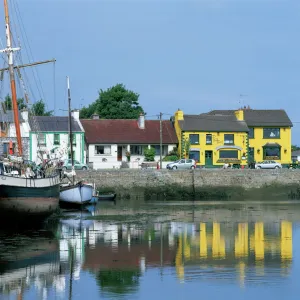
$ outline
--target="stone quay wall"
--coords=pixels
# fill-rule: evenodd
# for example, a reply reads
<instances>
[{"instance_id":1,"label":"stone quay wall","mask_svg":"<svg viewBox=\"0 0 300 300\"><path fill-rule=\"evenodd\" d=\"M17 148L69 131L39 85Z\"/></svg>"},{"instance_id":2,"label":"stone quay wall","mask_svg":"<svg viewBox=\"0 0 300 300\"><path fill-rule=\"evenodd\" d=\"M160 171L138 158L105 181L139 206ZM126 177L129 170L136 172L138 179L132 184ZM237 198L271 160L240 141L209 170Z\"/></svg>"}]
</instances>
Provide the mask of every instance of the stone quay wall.
<instances>
[{"instance_id":1,"label":"stone quay wall","mask_svg":"<svg viewBox=\"0 0 300 300\"><path fill-rule=\"evenodd\" d=\"M229 197L234 196L253 196L255 192L262 197L266 196L271 197L275 196L285 197L289 195L295 197L297 192L300 197L300 170L281 169L277 170L233 169L226 169L174 170L140 170L123 169L119 170L77 171L78 179L93 183L101 190L111 190L120 193L129 193L141 191L146 191L147 195L160 195L165 194L166 198L169 195L177 198L178 194L181 196L195 196L199 198Z\"/></svg>"}]
</instances>

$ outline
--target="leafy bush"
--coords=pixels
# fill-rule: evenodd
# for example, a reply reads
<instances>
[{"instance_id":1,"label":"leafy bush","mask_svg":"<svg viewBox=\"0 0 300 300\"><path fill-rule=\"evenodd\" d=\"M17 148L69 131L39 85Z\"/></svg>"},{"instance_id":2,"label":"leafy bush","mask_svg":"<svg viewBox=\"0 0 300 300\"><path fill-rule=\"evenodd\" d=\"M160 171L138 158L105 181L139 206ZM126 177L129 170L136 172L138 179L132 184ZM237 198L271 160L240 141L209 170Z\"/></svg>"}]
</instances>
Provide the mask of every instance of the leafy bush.
<instances>
[{"instance_id":1,"label":"leafy bush","mask_svg":"<svg viewBox=\"0 0 300 300\"><path fill-rule=\"evenodd\" d=\"M177 161L179 159L177 155L168 155L164 157L163 160L164 161Z\"/></svg>"},{"instance_id":2,"label":"leafy bush","mask_svg":"<svg viewBox=\"0 0 300 300\"><path fill-rule=\"evenodd\" d=\"M179 157L178 148L176 147L174 147L173 150L169 151L168 155L166 156L175 156Z\"/></svg>"},{"instance_id":3,"label":"leafy bush","mask_svg":"<svg viewBox=\"0 0 300 300\"><path fill-rule=\"evenodd\" d=\"M154 161L155 156L155 152L156 153L154 148L150 148L149 150L148 148L144 150L145 161Z\"/></svg>"}]
</instances>

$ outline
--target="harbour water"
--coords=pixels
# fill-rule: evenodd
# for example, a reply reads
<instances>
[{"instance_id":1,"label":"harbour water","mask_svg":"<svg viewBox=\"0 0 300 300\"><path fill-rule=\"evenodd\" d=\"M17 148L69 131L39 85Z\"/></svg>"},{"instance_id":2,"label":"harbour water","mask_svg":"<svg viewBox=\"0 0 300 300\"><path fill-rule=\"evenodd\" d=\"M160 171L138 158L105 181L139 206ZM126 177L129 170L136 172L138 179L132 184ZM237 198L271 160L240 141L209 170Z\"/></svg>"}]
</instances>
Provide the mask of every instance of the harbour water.
<instances>
[{"instance_id":1,"label":"harbour water","mask_svg":"<svg viewBox=\"0 0 300 300\"><path fill-rule=\"evenodd\" d=\"M15 299L161 299L194 299L198 298L215 299L298 299L300 292L300 202L209 202L146 202L124 201L114 203L99 203L84 210L63 210L60 220L51 220L41 228L12 231L7 228L0 229L0 299L10 300Z\"/></svg>"}]
</instances>

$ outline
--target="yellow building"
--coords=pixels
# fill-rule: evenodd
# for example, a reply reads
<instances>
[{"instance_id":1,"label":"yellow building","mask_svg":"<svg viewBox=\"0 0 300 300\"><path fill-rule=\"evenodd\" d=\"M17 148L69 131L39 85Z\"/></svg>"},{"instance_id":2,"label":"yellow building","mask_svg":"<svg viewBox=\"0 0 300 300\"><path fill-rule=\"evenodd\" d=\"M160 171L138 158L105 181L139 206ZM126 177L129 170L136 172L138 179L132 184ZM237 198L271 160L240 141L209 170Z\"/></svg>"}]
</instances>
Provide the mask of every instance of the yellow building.
<instances>
[{"instance_id":1,"label":"yellow building","mask_svg":"<svg viewBox=\"0 0 300 300\"><path fill-rule=\"evenodd\" d=\"M175 113L174 124L179 143L178 149L181 156L182 157L190 156L188 157L197 160L197 165L209 167L217 166L221 167L226 163L245 165L247 164L248 138L248 128L246 122L242 120L238 120L235 114L227 115L210 115L206 114L194 115L184 115L183 111L179 110Z\"/></svg>"},{"instance_id":2,"label":"yellow building","mask_svg":"<svg viewBox=\"0 0 300 300\"><path fill-rule=\"evenodd\" d=\"M230 110L224 111L216 110L209 112L209 115L229 115L238 114L239 120L244 120L249 128L249 137L248 162L257 162L265 160L274 160L284 165L291 163L291 129L293 125L287 114L284 110L256 110L247 108L245 109L241 109L237 111Z\"/></svg>"},{"instance_id":3,"label":"yellow building","mask_svg":"<svg viewBox=\"0 0 300 300\"><path fill-rule=\"evenodd\" d=\"M196 160L198 165L208 167L218 167L222 166L226 163L245 165L255 161L274 160L284 164L289 164L291 161L291 131L292 123L284 110L263 110L241 109L239 110L215 110L205 114L195 115L184 115L183 111L179 110L175 113L174 124L179 143L179 152L182 157L188 157Z\"/></svg>"}]
</instances>

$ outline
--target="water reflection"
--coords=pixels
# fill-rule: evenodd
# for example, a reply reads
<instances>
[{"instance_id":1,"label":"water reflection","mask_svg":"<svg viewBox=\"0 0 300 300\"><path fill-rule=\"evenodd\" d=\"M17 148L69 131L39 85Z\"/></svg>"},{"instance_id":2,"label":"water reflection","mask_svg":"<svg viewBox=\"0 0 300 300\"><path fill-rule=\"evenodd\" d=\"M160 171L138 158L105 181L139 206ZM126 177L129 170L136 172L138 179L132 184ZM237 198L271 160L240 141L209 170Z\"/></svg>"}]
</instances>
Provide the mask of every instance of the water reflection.
<instances>
[{"instance_id":1,"label":"water reflection","mask_svg":"<svg viewBox=\"0 0 300 300\"><path fill-rule=\"evenodd\" d=\"M60 282L60 269L58 252L59 250L59 245L57 240L51 235L49 237L49 232L41 231L37 234L31 232L27 233L17 234L12 237L11 235L7 236L1 232L0 263L0 297L15 295L20 299L25 291L33 286L36 290L39 298L47 299L48 291L54 286L59 288Z\"/></svg>"},{"instance_id":2,"label":"water reflection","mask_svg":"<svg viewBox=\"0 0 300 300\"><path fill-rule=\"evenodd\" d=\"M287 221L282 221L278 223L272 224L260 222L250 223L226 224L214 223L201 223L194 230L192 234L188 234L184 225L178 233L178 246L176 256L176 269L178 277L183 280L186 274L189 279L195 279L195 277L204 275L202 269L206 269L205 274L206 276L208 267L210 270L210 276L220 276L215 271L219 272L220 269L234 268L231 272L231 276L236 272L242 285L247 280L254 281L256 276L267 276L271 273L281 276L288 274L291 267L292 259L292 223ZM189 266L200 265L199 272L191 276ZM227 276L222 279L233 279ZM196 234L199 228L199 235ZM191 267L192 272L196 271Z\"/></svg>"},{"instance_id":3,"label":"water reflection","mask_svg":"<svg viewBox=\"0 0 300 300\"><path fill-rule=\"evenodd\" d=\"M153 284L153 271L157 270L156 276L163 278L175 278L170 296L176 297L176 285L207 281L217 284L227 282L241 289L258 283L283 285L290 279L293 262L293 234L298 223L296 215L300 217L300 206L287 207L283 210L288 218L282 219L278 212L278 207L273 207L273 221L270 206L260 206L261 217L250 217L237 221L219 217L219 210L226 210L226 206L205 208L205 213L217 216L200 222L198 217L204 213L204 207L188 207L182 217L182 209L171 209L163 208L157 213L157 207L151 205L142 208L149 213L148 223L141 215L142 222L134 221L127 217L113 221L114 215L109 221L91 220L90 216L105 214L107 210L66 211L63 218L50 229L15 235L1 233L0 254L0 299L14 299L22 294L23 299L99 299L99 292L102 297L134 296L139 298L143 291ZM119 216L125 209L116 207L114 216ZM267 221L263 219L264 211L269 211ZM89 291L85 290L88 281ZM241 211L239 207L234 212Z\"/></svg>"}]
</instances>

